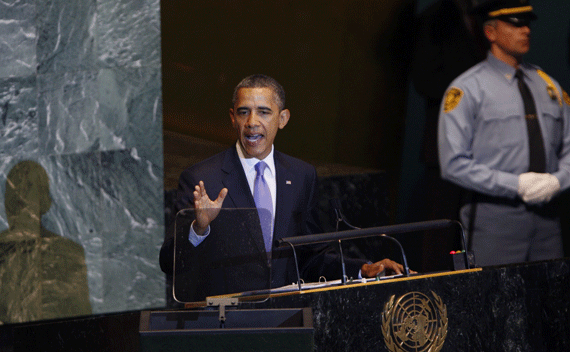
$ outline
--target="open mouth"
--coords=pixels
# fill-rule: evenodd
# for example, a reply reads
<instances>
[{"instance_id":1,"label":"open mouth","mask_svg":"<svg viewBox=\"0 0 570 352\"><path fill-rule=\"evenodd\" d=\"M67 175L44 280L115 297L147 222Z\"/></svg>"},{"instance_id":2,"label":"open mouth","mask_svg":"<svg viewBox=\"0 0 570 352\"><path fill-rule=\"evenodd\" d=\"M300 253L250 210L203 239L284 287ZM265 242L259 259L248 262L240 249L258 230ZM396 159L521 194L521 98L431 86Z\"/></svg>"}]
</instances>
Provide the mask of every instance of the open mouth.
<instances>
[{"instance_id":1,"label":"open mouth","mask_svg":"<svg viewBox=\"0 0 570 352\"><path fill-rule=\"evenodd\" d=\"M261 134L255 134L251 135L246 135L245 137L247 141L252 143L256 142L262 138L263 138L263 135Z\"/></svg>"}]
</instances>

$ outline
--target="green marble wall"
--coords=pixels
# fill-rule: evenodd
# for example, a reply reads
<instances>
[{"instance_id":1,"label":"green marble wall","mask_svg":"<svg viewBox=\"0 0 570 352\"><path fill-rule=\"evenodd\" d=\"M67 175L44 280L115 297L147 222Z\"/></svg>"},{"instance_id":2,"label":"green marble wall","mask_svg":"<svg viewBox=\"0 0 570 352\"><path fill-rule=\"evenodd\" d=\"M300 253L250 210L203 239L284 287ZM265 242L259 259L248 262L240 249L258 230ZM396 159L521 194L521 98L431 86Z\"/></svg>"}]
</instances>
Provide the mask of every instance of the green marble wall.
<instances>
[{"instance_id":1,"label":"green marble wall","mask_svg":"<svg viewBox=\"0 0 570 352\"><path fill-rule=\"evenodd\" d=\"M18 0L0 1L0 323L8 323L164 306L164 278L158 266L158 254L164 233L160 24L160 4L158 0Z\"/></svg>"}]
</instances>

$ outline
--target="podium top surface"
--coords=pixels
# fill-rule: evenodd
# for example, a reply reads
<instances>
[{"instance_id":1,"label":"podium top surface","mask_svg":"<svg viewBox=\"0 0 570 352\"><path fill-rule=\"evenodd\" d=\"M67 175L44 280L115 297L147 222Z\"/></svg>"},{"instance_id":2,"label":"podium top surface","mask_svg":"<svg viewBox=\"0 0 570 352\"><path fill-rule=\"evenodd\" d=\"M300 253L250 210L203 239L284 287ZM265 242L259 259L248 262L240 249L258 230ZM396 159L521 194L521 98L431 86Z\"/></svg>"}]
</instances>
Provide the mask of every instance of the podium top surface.
<instances>
[{"instance_id":1,"label":"podium top surface","mask_svg":"<svg viewBox=\"0 0 570 352\"><path fill-rule=\"evenodd\" d=\"M303 285L306 287L299 292L297 284L293 284L282 288L271 289L270 292L260 291L244 292L208 297L211 298L237 298L241 302L257 301L261 299L266 299L280 297L313 293L340 290L344 290L358 287L380 285L388 284L396 282L419 280L437 277L451 276L479 272L483 270L482 268L464 269L463 270L449 271L421 274L414 274L407 277L401 275L397 275L370 281L356 280L352 280L343 285L338 279L327 283L311 283ZM185 308L197 308L207 306L206 300L205 301L189 302L185 304Z\"/></svg>"}]
</instances>

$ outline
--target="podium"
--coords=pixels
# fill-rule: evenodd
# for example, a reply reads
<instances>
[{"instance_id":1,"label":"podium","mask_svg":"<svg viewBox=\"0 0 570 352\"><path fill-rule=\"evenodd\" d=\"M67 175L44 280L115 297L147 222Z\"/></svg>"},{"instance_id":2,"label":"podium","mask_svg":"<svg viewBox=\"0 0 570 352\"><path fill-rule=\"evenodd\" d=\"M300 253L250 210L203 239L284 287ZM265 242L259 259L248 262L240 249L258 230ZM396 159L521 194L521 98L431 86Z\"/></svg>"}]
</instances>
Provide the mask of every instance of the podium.
<instances>
[{"instance_id":1,"label":"podium","mask_svg":"<svg viewBox=\"0 0 570 352\"><path fill-rule=\"evenodd\" d=\"M458 352L465 351L570 351L570 258L558 260L412 276L367 283L350 283L346 285L296 292L273 294L263 303L250 301L251 297L236 295L239 302L236 308L226 308L230 311L298 309L310 308L312 312L312 329L313 351L428 351L420 348L431 341L433 350ZM0 325L0 349L14 352L47 351L110 351L140 351L144 340L144 331L139 331L143 312L126 312L121 314L99 315L23 324ZM208 307L167 311L173 315L209 312ZM281 341L272 338L272 350L278 350ZM217 309L213 309L214 320L218 319ZM180 328L178 333L185 334L185 329ZM387 344L385 334L391 336ZM397 325L399 318L403 324Z\"/></svg>"},{"instance_id":2,"label":"podium","mask_svg":"<svg viewBox=\"0 0 570 352\"><path fill-rule=\"evenodd\" d=\"M310 307L313 311L313 322L315 351L461 351L570 351L570 259L561 259L541 262L419 275L365 283L352 282L345 285L302 291L273 294L263 303L249 303L253 297L237 295L240 309L273 309Z\"/></svg>"},{"instance_id":3,"label":"podium","mask_svg":"<svg viewBox=\"0 0 570 352\"><path fill-rule=\"evenodd\" d=\"M375 281L350 281L343 275L340 283L312 287L308 289L290 287L286 290L271 285L271 280L263 280L258 291L215 296L208 299L235 299L238 303L231 309L248 310L312 309L314 351L383 351L397 352L440 351L570 351L570 314L570 264L568 259L494 267L473 268L466 252L460 256L460 263L467 269L409 276L403 249L401 255L406 275ZM373 235L399 233L453 225L449 219L435 221L294 237L281 239L277 247L312 244L327 241L338 241ZM207 314L203 309L208 304L199 301L187 304L186 308ZM231 286L223 281L225 287L235 287L241 283L238 277ZM275 339L273 346L262 349L273 350L280 347ZM175 292L191 292L192 282L186 288ZM180 329L176 333L183 334L192 329ZM213 329L220 334L224 334L223 329ZM182 311L173 314L187 314Z\"/></svg>"},{"instance_id":4,"label":"podium","mask_svg":"<svg viewBox=\"0 0 570 352\"><path fill-rule=\"evenodd\" d=\"M321 317L314 321L316 351L427 351L428 344L435 351L570 351L570 260L560 260L423 275L375 283L359 284L347 287L284 295L270 299L266 305L276 308L283 307L312 307L314 316Z\"/></svg>"}]
</instances>

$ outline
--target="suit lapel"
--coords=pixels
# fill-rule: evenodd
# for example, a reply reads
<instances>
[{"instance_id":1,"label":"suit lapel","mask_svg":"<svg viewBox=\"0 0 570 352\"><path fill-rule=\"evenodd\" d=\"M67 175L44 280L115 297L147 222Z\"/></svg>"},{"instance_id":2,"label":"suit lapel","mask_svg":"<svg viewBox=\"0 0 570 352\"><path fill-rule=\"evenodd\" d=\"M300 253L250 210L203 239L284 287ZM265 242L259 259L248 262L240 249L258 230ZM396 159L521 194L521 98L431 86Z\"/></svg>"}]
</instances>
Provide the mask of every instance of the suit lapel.
<instances>
[{"instance_id":1,"label":"suit lapel","mask_svg":"<svg viewBox=\"0 0 570 352\"><path fill-rule=\"evenodd\" d=\"M255 202L251 193L245 173L237 155L235 144L226 154L222 168L225 176L222 182L228 190L228 195L223 204L223 208L256 208ZM248 233L260 252L265 254L265 246L259 222L248 223L249 229Z\"/></svg>"},{"instance_id":2,"label":"suit lapel","mask_svg":"<svg viewBox=\"0 0 570 352\"><path fill-rule=\"evenodd\" d=\"M225 175L222 181L223 185L229 190L228 195L231 204L226 204L227 198L224 202L224 206L235 208L256 208L255 203L244 172L235 148L235 146L230 149L226 155L222 166L222 170Z\"/></svg>"},{"instance_id":3,"label":"suit lapel","mask_svg":"<svg viewBox=\"0 0 570 352\"><path fill-rule=\"evenodd\" d=\"M276 212L274 228L274 240L280 239L286 236L293 211L293 196L295 192L293 192L294 186L294 175L287 166L279 152L275 151L274 158L275 158L276 176L277 200Z\"/></svg>"}]
</instances>

